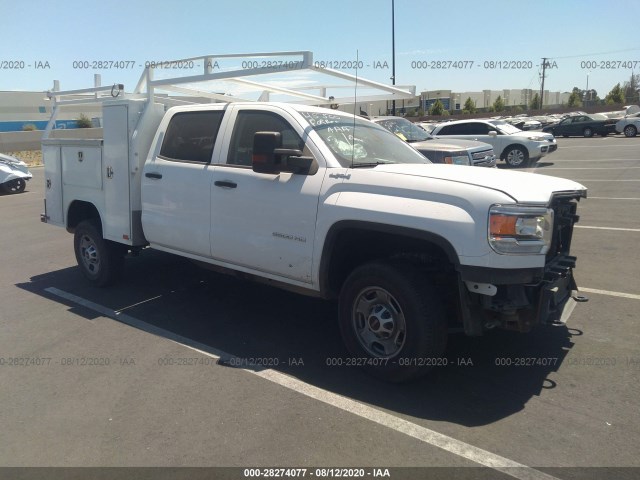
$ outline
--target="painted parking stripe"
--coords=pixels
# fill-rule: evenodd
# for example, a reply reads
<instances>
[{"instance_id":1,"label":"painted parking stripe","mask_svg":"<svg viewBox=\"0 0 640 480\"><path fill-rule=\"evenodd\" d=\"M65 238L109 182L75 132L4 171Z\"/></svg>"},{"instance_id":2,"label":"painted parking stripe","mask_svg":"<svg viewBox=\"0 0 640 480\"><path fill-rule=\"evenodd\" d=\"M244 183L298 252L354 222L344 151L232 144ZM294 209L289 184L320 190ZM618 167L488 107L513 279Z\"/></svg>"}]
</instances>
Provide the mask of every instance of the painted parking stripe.
<instances>
[{"instance_id":1,"label":"painted parking stripe","mask_svg":"<svg viewBox=\"0 0 640 480\"><path fill-rule=\"evenodd\" d=\"M609 149L613 146L617 147L615 148L621 147L638 148L638 144L631 144L627 143L627 144L614 145L608 144L610 145L596 145L590 146L592 145L570 146L560 146L558 147L564 149L581 148L587 148L591 149L594 148L609 148Z\"/></svg>"},{"instance_id":2,"label":"painted parking stripe","mask_svg":"<svg viewBox=\"0 0 640 480\"><path fill-rule=\"evenodd\" d=\"M539 161L544 162L552 160L555 162L597 162L601 163L612 162L631 161L636 162L640 161L640 159L618 158L594 159L564 159L556 156L548 158L543 156Z\"/></svg>"},{"instance_id":3,"label":"painted parking stripe","mask_svg":"<svg viewBox=\"0 0 640 480\"><path fill-rule=\"evenodd\" d=\"M640 295L620 292L611 291L596 289L589 288L579 287L579 291L581 292L597 294L605 295L623 298L627 298L631 299L640 300Z\"/></svg>"},{"instance_id":4,"label":"painted parking stripe","mask_svg":"<svg viewBox=\"0 0 640 480\"><path fill-rule=\"evenodd\" d=\"M387 413L343 396L322 389L274 370L260 368L255 370L243 369L247 372L306 396L416 439L481 465L501 472L521 480L559 480L558 478L488 451ZM215 359L234 359L235 357L217 349L152 325L126 314L121 313L72 294L50 286L44 291L99 313L104 316L133 327L162 337Z\"/></svg>"},{"instance_id":5,"label":"painted parking stripe","mask_svg":"<svg viewBox=\"0 0 640 480\"><path fill-rule=\"evenodd\" d=\"M636 166L624 167L543 167L541 166L536 169L540 171L555 170L623 170L636 169L640 169L640 167Z\"/></svg>"},{"instance_id":6,"label":"painted parking stripe","mask_svg":"<svg viewBox=\"0 0 640 480\"><path fill-rule=\"evenodd\" d=\"M640 197L594 197L588 196L590 197L586 197L590 200L594 199L603 200L640 200Z\"/></svg>"},{"instance_id":7,"label":"painted parking stripe","mask_svg":"<svg viewBox=\"0 0 640 480\"><path fill-rule=\"evenodd\" d=\"M585 226L575 225L574 228L589 229L605 230L618 231L636 232L640 232L640 229L631 228L609 227L587 226Z\"/></svg>"}]
</instances>

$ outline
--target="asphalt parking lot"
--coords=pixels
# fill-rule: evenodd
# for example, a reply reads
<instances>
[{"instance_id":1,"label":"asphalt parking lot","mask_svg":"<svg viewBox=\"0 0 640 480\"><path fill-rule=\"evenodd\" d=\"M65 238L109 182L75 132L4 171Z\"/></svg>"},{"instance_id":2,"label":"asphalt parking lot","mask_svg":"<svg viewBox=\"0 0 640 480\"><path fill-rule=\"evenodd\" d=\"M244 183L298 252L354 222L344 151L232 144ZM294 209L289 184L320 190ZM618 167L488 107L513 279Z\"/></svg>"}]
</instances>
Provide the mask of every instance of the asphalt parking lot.
<instances>
[{"instance_id":1,"label":"asphalt parking lot","mask_svg":"<svg viewBox=\"0 0 640 480\"><path fill-rule=\"evenodd\" d=\"M333 359L347 357L339 338L335 305L204 271L177 257L150 251L127 261L125 281L108 289L89 288L76 270L71 234L39 222L43 193L43 168L32 168L34 176L23 195L0 195L0 216L2 247L0 277L0 466L9 467L315 467L345 467L382 468L390 468L391 478L436 475L433 470L393 470L397 467L457 467L435 478L640 478L640 274L640 138L607 137L558 139L559 149L529 171L574 179L589 187L589 198L580 203L572 251L579 258L575 278L590 302L578 304L567 326L537 330L529 335L498 331L481 338L452 336L446 353L449 363L421 381L403 385L384 384L351 367L330 365ZM535 366L518 366L518 358L547 358ZM458 468L492 466L489 471Z\"/></svg>"}]
</instances>

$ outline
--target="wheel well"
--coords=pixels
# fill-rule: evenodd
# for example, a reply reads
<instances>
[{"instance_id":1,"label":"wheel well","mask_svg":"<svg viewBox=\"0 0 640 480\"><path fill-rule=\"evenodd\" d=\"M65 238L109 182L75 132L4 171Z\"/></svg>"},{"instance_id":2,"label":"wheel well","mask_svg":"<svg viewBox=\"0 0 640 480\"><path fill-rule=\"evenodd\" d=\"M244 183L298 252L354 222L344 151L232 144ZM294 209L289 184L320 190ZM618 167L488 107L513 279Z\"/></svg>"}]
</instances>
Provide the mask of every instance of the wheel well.
<instances>
[{"instance_id":1,"label":"wheel well","mask_svg":"<svg viewBox=\"0 0 640 480\"><path fill-rule=\"evenodd\" d=\"M507 152L511 149L515 147L517 147L523 151L525 155L526 159L528 159L529 155L528 149L523 145L519 144L511 144L509 145L503 149L501 156L500 155L501 160L505 160L506 158Z\"/></svg>"},{"instance_id":2,"label":"wheel well","mask_svg":"<svg viewBox=\"0 0 640 480\"><path fill-rule=\"evenodd\" d=\"M80 222L87 220L97 220L98 227L101 229L102 226L99 212L93 204L88 202L76 200L70 204L67 214L67 231L72 233Z\"/></svg>"},{"instance_id":3,"label":"wheel well","mask_svg":"<svg viewBox=\"0 0 640 480\"><path fill-rule=\"evenodd\" d=\"M376 260L388 259L400 262L407 262L419 265L421 269L439 277L445 275L455 282L456 277L455 264L457 262L457 256L452 246L441 237L423 232L419 232L420 236L411 235L411 230L398 227L390 227L389 230L357 228L344 228L327 236L320 269L321 290L324 297L334 298L339 294L341 287L347 277L357 266Z\"/></svg>"}]
</instances>

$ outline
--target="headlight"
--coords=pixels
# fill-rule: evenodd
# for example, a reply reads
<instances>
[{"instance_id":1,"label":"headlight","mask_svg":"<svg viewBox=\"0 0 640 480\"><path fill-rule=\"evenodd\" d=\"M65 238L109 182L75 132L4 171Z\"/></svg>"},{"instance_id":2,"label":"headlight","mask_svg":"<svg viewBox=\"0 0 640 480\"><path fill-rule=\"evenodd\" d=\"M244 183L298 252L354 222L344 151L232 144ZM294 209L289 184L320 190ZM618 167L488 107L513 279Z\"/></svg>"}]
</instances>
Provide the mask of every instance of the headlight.
<instances>
[{"instance_id":1,"label":"headlight","mask_svg":"<svg viewBox=\"0 0 640 480\"><path fill-rule=\"evenodd\" d=\"M444 163L448 164L459 165L470 165L469 157L467 155L463 155L461 156L445 156L444 159Z\"/></svg>"},{"instance_id":2,"label":"headlight","mask_svg":"<svg viewBox=\"0 0 640 480\"><path fill-rule=\"evenodd\" d=\"M533 136L532 137L528 137L527 136L528 140L535 141L540 141L538 142L546 141L546 139L545 137Z\"/></svg>"},{"instance_id":3,"label":"headlight","mask_svg":"<svg viewBox=\"0 0 640 480\"><path fill-rule=\"evenodd\" d=\"M506 254L545 254L550 246L553 230L553 210L545 207L535 207L516 205L495 205L490 208L489 214L488 237L490 245L497 253Z\"/></svg>"}]
</instances>

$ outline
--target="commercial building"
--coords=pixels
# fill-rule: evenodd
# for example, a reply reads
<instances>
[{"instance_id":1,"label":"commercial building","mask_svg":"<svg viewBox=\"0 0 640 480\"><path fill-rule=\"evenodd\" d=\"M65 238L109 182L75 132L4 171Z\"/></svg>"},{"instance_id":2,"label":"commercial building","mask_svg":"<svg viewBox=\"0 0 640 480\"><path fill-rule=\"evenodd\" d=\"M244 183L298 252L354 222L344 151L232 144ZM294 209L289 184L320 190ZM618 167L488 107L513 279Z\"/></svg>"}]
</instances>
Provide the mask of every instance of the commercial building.
<instances>
[{"instance_id":1,"label":"commercial building","mask_svg":"<svg viewBox=\"0 0 640 480\"><path fill-rule=\"evenodd\" d=\"M457 92L450 90L432 90L420 92L420 104L425 111L429 109L438 99L443 103L445 109L450 110L462 110L466 101L470 98L476 108L487 108L493 105L499 96L506 106L529 106L535 95L540 95L540 90L532 89L506 89L502 90L490 90ZM544 94L543 107L550 108L562 106L568 102L570 92L553 92L545 89Z\"/></svg>"}]
</instances>

